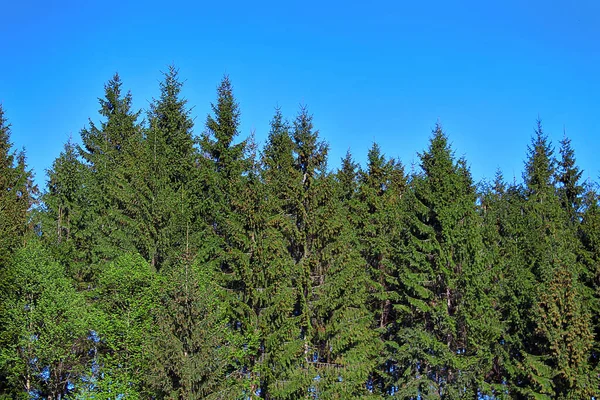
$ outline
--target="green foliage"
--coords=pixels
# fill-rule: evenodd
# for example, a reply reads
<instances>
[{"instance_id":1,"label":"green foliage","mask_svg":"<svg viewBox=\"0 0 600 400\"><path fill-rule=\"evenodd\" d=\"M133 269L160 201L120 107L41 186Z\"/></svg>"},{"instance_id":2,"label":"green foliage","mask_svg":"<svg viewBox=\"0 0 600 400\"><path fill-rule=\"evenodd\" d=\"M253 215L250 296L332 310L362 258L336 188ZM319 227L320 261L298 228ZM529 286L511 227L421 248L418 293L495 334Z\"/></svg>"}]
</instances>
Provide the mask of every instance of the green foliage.
<instances>
[{"instance_id":1,"label":"green foliage","mask_svg":"<svg viewBox=\"0 0 600 400\"><path fill-rule=\"evenodd\" d=\"M48 172L47 190L42 199L44 206L44 211L41 215L42 237L52 251L54 257L60 262L67 267L68 273L78 281L82 282L86 280L85 272L86 268L80 265L87 258L83 250L86 248L85 223L86 211L84 207L84 201L86 169L77 156L75 145L70 140L65 146L63 151L54 162L52 167Z\"/></svg>"},{"instance_id":2,"label":"green foliage","mask_svg":"<svg viewBox=\"0 0 600 400\"><path fill-rule=\"evenodd\" d=\"M476 212L474 187L464 160L455 161L446 136L439 125L434 130L428 151L420 154L422 174L413 176L406 198L408 218L402 249L397 256L399 297L395 305L400 326L395 337L396 347L390 358L396 362L394 369L395 387L401 396L411 396L457 398L462 393L473 395L482 389L484 378L490 366L488 345L497 339L498 333L494 328L498 322L489 293L491 277L482 257L481 220Z\"/></svg>"},{"instance_id":3,"label":"green foliage","mask_svg":"<svg viewBox=\"0 0 600 400\"><path fill-rule=\"evenodd\" d=\"M138 246L139 252L147 258L156 270L177 262L180 255L190 247L190 237L198 228L192 209L194 205L191 196L198 170L196 166L197 151L194 146L194 138L192 133L193 123L186 101L181 95L183 84L179 79L177 69L171 65L160 85L161 96L152 102L148 116L150 126L147 131L140 175L144 178L135 189L140 192L139 199L135 202L138 215L136 219L139 223Z\"/></svg>"},{"instance_id":4,"label":"green foliage","mask_svg":"<svg viewBox=\"0 0 600 400\"><path fill-rule=\"evenodd\" d=\"M0 398L262 399L331 399L395 397L412 399L505 398L597 398L600 385L600 201L592 183L583 185L570 140L561 140L560 159L555 161L552 145L538 121L526 158L523 183L507 184L499 171L493 182L474 185L466 159L455 157L446 133L436 124L428 148L419 155L419 169L407 176L400 161L386 157L376 143L368 151L366 165L360 166L348 151L335 174L327 166L328 147L314 127L312 116L304 106L290 124L276 108L265 146L258 152L251 137L240 137L241 113L229 77L222 78L202 135L195 137L191 109L183 96L183 84L175 67L170 66L159 85L160 95L152 100L143 123L118 75L109 80L100 101L100 120L81 131L82 146L68 142L50 170L42 207L32 212L36 191L23 154L11 151L10 128L0 107Z\"/></svg>"},{"instance_id":5,"label":"green foliage","mask_svg":"<svg viewBox=\"0 0 600 400\"><path fill-rule=\"evenodd\" d=\"M564 264L557 267L553 277L548 283L540 295L538 307L539 320L537 332L548 341L547 355L549 367L545 375L551 377L553 390L551 394L556 398L591 398L600 382L594 375L587 362L593 341L593 337L590 314L582 305L580 290L572 272L567 264L568 260L564 260Z\"/></svg>"},{"instance_id":6,"label":"green foliage","mask_svg":"<svg viewBox=\"0 0 600 400\"><path fill-rule=\"evenodd\" d=\"M146 261L141 256L126 254L105 266L99 276L96 288L92 295L96 309L94 316L94 331L98 339L95 348L96 369L90 379L94 386L91 395L95 398L113 398L117 393L129 398L146 398L148 394L145 382L151 360L150 348L155 329L153 315L158 309L158 289L157 278Z\"/></svg>"},{"instance_id":7,"label":"green foliage","mask_svg":"<svg viewBox=\"0 0 600 400\"><path fill-rule=\"evenodd\" d=\"M77 392L83 384L81 377L85 370L90 367L88 360L90 325L89 311L82 295L76 292L62 267L52 259L38 240L30 240L26 246L16 252L12 262L3 274L1 293L2 312L0 316L3 329L0 335L0 368L6 377L10 393L16 398L28 398L30 393L46 398L58 398L67 394Z\"/></svg>"},{"instance_id":8,"label":"green foliage","mask_svg":"<svg viewBox=\"0 0 600 400\"><path fill-rule=\"evenodd\" d=\"M238 344L234 337L222 303L223 293L215 283L215 273L200 262L191 262L184 259L180 264L162 273L157 293L159 305L152 313L156 326L153 330L150 358L150 373L145 378L148 387L154 389L160 398L177 399L223 398L236 398L235 389L227 383L235 382L237 377L231 375L236 373L235 366L231 364Z\"/></svg>"},{"instance_id":9,"label":"green foliage","mask_svg":"<svg viewBox=\"0 0 600 400\"><path fill-rule=\"evenodd\" d=\"M576 164L575 154L572 148L570 139L565 136L561 142L560 152L561 158L558 163L557 176L557 180L559 184L559 195L563 209L565 210L572 224L578 222L583 202L582 196L585 190L580 181L583 171L578 168Z\"/></svg>"},{"instance_id":10,"label":"green foliage","mask_svg":"<svg viewBox=\"0 0 600 400\"><path fill-rule=\"evenodd\" d=\"M23 242L22 238L29 227L28 211L34 202L37 189L32 182L32 173L27 170L24 150L18 153L11 150L12 145L10 141L11 127L4 114L3 108L0 103L0 270L8 264L11 252Z\"/></svg>"},{"instance_id":11,"label":"green foliage","mask_svg":"<svg viewBox=\"0 0 600 400\"><path fill-rule=\"evenodd\" d=\"M132 232L132 221L127 218L125 200L135 189L128 178L136 171L131 169L142 139L142 128L138 121L140 113L132 110L132 94L122 92L122 81L117 73L104 87L105 96L99 100L100 106L99 113L102 119L99 125L89 120L89 126L80 132L83 145L79 147L79 152L84 161L85 167L81 197L83 201L82 211L83 227L80 233L80 242L84 255L83 266L88 269L83 271L85 281L92 281L100 264L113 259L124 251L135 251ZM55 176L59 179L69 179L65 176ZM79 178L71 176L71 180Z\"/></svg>"}]
</instances>

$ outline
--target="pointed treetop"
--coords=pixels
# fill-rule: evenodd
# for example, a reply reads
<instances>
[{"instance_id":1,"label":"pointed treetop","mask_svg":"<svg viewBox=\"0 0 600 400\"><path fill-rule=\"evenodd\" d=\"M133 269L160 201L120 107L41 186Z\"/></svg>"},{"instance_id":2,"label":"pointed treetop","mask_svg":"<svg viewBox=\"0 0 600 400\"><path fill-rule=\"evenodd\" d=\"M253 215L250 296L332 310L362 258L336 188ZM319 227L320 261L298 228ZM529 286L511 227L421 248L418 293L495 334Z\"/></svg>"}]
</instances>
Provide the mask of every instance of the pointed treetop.
<instances>
[{"instance_id":1,"label":"pointed treetop","mask_svg":"<svg viewBox=\"0 0 600 400\"><path fill-rule=\"evenodd\" d=\"M7 168L13 165L13 158L10 152L12 145L10 141L11 126L7 119L5 118L2 104L0 103L0 163L0 168Z\"/></svg>"},{"instance_id":2,"label":"pointed treetop","mask_svg":"<svg viewBox=\"0 0 600 400\"><path fill-rule=\"evenodd\" d=\"M358 164L355 162L350 149L348 149L345 155L341 160L340 172L344 174L350 174L355 175L358 167Z\"/></svg>"},{"instance_id":3,"label":"pointed treetop","mask_svg":"<svg viewBox=\"0 0 600 400\"><path fill-rule=\"evenodd\" d=\"M271 121L270 126L271 126L263 153L263 160L266 166L270 168L280 168L283 164L283 163L291 165L292 163L293 142L289 133L289 124L283 118L280 108L276 108L275 113Z\"/></svg>"},{"instance_id":4,"label":"pointed treetop","mask_svg":"<svg viewBox=\"0 0 600 400\"><path fill-rule=\"evenodd\" d=\"M81 132L83 147L79 147L79 152L88 163L95 164L99 162L98 157L109 156L114 160L130 140L133 134L142 134L137 121L141 112L132 112L132 96L129 91L123 96L122 87L122 82L117 72L104 86L105 97L98 99L100 105L99 114L104 118L98 126L90 119L88 128L84 128Z\"/></svg>"},{"instance_id":5,"label":"pointed treetop","mask_svg":"<svg viewBox=\"0 0 600 400\"><path fill-rule=\"evenodd\" d=\"M368 170L368 174L376 178L383 173L383 169L385 164L385 156L381 152L380 146L374 142L368 152L368 165L367 163Z\"/></svg>"},{"instance_id":6,"label":"pointed treetop","mask_svg":"<svg viewBox=\"0 0 600 400\"><path fill-rule=\"evenodd\" d=\"M105 98L98 98L101 107L99 111L101 115L107 118L114 114L127 114L130 110L132 99L131 93L127 92L123 98L121 92L122 82L118 73L115 73L111 79L104 85L105 94Z\"/></svg>"},{"instance_id":7,"label":"pointed treetop","mask_svg":"<svg viewBox=\"0 0 600 400\"><path fill-rule=\"evenodd\" d=\"M307 107L301 106L300 110L294 124L293 138L296 145L297 159L297 168L303 173L311 177L316 172L321 170L326 167L328 147L324 142L318 140L318 136L319 132L313 130L313 124L312 120L313 116L309 113Z\"/></svg>"},{"instance_id":8,"label":"pointed treetop","mask_svg":"<svg viewBox=\"0 0 600 400\"><path fill-rule=\"evenodd\" d=\"M557 180L560 185L560 194L563 207L569 215L571 222L575 222L583 202L582 196L585 191L585 189L581 183L581 178L583 171L578 168L576 164L575 153L571 145L571 140L567 137L565 131L563 139L560 142L560 152L561 158L558 163Z\"/></svg>"},{"instance_id":9,"label":"pointed treetop","mask_svg":"<svg viewBox=\"0 0 600 400\"><path fill-rule=\"evenodd\" d=\"M547 192L551 189L553 190L553 184L552 180L554 173L555 163L552 146L547 137L543 132L541 120L538 118L536 128L531 143L528 147L528 159L525 164L524 181L530 194L539 194Z\"/></svg>"},{"instance_id":10,"label":"pointed treetop","mask_svg":"<svg viewBox=\"0 0 600 400\"><path fill-rule=\"evenodd\" d=\"M342 200L348 200L354 195L357 185L357 171L359 167L357 163L355 162L349 149L348 149L345 156L341 160L341 164L339 169L336 175L338 181L340 185L341 195Z\"/></svg>"},{"instance_id":11,"label":"pointed treetop","mask_svg":"<svg viewBox=\"0 0 600 400\"><path fill-rule=\"evenodd\" d=\"M251 168L251 157L247 157L250 143L248 139L240 141L239 143L234 144L234 140L239 134L240 115L239 106L234 97L232 85L228 76L226 75L217 88L217 100L216 104L211 104L212 110L214 115L208 114L206 124L206 129L201 138L200 145L205 154L213 161L217 171L230 178L234 176L240 175Z\"/></svg>"},{"instance_id":12,"label":"pointed treetop","mask_svg":"<svg viewBox=\"0 0 600 400\"><path fill-rule=\"evenodd\" d=\"M503 194L506 190L506 183L505 183L502 171L498 168L495 173L495 175L493 189L496 194Z\"/></svg>"},{"instance_id":13,"label":"pointed treetop","mask_svg":"<svg viewBox=\"0 0 600 400\"><path fill-rule=\"evenodd\" d=\"M269 133L269 137L276 135L289 128L288 124L284 121L280 106L275 108L275 113L270 123L271 128Z\"/></svg>"},{"instance_id":14,"label":"pointed treetop","mask_svg":"<svg viewBox=\"0 0 600 400\"><path fill-rule=\"evenodd\" d=\"M224 147L229 147L234 139L239 133L238 131L240 115L239 106L234 97L232 85L228 75L225 75L217 89L217 104L210 104L215 117L208 115L206 125L209 131L213 133L218 142L222 143Z\"/></svg>"},{"instance_id":15,"label":"pointed treetop","mask_svg":"<svg viewBox=\"0 0 600 400\"><path fill-rule=\"evenodd\" d=\"M168 71L163 73L164 78L162 82L160 82L161 100L164 102L170 99L177 99L181 91L183 84L179 79L179 69L172 64L168 66Z\"/></svg>"},{"instance_id":16,"label":"pointed treetop","mask_svg":"<svg viewBox=\"0 0 600 400\"><path fill-rule=\"evenodd\" d=\"M426 174L431 176L442 174L436 178L442 178L443 174L449 174L455 171L453 163L454 157L453 152L448 142L447 136L443 131L441 124L437 122L435 127L432 132L432 137L430 140L429 147L427 151L423 153L419 153L419 157L421 160L421 167Z\"/></svg>"}]
</instances>

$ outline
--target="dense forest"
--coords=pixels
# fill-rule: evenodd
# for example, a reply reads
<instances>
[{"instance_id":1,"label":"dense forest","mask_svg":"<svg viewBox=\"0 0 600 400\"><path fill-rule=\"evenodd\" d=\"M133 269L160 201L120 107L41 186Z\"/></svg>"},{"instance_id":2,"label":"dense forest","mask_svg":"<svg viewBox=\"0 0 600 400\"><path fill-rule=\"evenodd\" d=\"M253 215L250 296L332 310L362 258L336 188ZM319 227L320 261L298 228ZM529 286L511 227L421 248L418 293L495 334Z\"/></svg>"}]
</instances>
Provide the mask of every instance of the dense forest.
<instances>
[{"instance_id":1,"label":"dense forest","mask_svg":"<svg viewBox=\"0 0 600 400\"><path fill-rule=\"evenodd\" d=\"M538 121L524 155L523 182L507 182L499 171L491 182L474 183L466 159L457 158L440 124L435 125L427 148L418 154L418 167L409 172L400 160L387 157L376 143L369 149L366 166L357 165L349 151L337 170L328 169L328 146L320 137L307 108L301 107L291 119L275 108L265 146L258 148L252 137L239 137L240 110L228 76L221 81L205 124L195 127L176 67L169 67L160 84L160 95L144 110L135 110L118 74L106 83L98 112L81 132L81 145L68 142L47 173L47 187L36 188L24 154L12 149L9 117L0 109L0 399L334 399L394 397L404 399L593 399L600 395L600 204L595 182L584 182L570 140L565 136L555 150Z\"/></svg>"}]
</instances>

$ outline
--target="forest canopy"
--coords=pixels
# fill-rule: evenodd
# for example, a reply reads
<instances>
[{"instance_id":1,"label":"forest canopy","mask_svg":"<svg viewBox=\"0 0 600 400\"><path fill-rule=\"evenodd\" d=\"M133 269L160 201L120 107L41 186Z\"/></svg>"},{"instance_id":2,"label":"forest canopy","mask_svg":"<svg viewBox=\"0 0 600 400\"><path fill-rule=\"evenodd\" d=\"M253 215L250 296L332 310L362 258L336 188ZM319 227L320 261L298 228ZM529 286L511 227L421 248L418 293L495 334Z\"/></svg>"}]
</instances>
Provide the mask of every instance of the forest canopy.
<instances>
[{"instance_id":1,"label":"forest canopy","mask_svg":"<svg viewBox=\"0 0 600 400\"><path fill-rule=\"evenodd\" d=\"M584 181L568 136L553 146L539 118L524 156L523 182L507 182L499 170L493 181L473 182L467 159L457 157L440 122L434 125L427 148L418 153L418 167L408 172L401 160L386 156L376 142L367 150L367 165L358 165L349 151L335 171L328 168L328 145L320 136L308 107L300 107L291 117L276 107L265 144L261 148L239 132L241 110L228 75L218 84L212 109L203 124L193 120L176 67L171 66L161 79L159 96L144 110L137 110L117 73L105 84L99 111L82 130L80 144L69 141L48 171L46 188L37 189L24 153L13 150L9 118L0 106L0 399L301 399L396 398L409 399L593 399L600 395L600 205L596 182Z\"/></svg>"}]
</instances>

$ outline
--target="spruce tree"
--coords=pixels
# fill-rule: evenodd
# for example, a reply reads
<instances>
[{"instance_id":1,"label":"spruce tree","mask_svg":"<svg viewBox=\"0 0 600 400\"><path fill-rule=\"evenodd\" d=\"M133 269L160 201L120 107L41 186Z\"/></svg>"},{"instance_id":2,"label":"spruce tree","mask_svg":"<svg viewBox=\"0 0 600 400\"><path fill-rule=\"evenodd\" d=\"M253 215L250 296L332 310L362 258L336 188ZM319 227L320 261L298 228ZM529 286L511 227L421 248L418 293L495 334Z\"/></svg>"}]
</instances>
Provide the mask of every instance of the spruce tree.
<instances>
[{"instance_id":1,"label":"spruce tree","mask_svg":"<svg viewBox=\"0 0 600 400\"><path fill-rule=\"evenodd\" d=\"M37 189L32 182L32 174L27 168L24 151L18 152L12 151L12 145L10 141L11 127L4 113L2 105L0 103L0 270L7 265L10 259L10 255L18 246L22 245L25 232L29 229L28 216L28 211L34 203Z\"/></svg>"},{"instance_id":2,"label":"spruce tree","mask_svg":"<svg viewBox=\"0 0 600 400\"><path fill-rule=\"evenodd\" d=\"M208 267L202 254L195 260L185 256L178 264L163 268L160 279L157 283L159 306L153 309L153 316L156 326L151 335L149 374L144 377L147 387L155 393L158 398L181 399L210 399L239 398L236 384L238 369L230 363L238 355L234 352L240 346L231 335L222 291L216 283L215 272Z\"/></svg>"},{"instance_id":3,"label":"spruce tree","mask_svg":"<svg viewBox=\"0 0 600 400\"><path fill-rule=\"evenodd\" d=\"M391 298L395 296L396 292L395 283L397 279L394 266L390 259L393 247L392 238L399 236L396 232L400 209L400 201L406 184L402 165L393 160L386 160L377 144L373 144L368 153L368 160L367 169L360 172L360 183L358 197L362 205L360 221L358 227L363 256L368 263L375 292L373 301L378 303L374 310L380 328L384 328L393 319Z\"/></svg>"},{"instance_id":4,"label":"spruce tree","mask_svg":"<svg viewBox=\"0 0 600 400\"><path fill-rule=\"evenodd\" d=\"M349 149L345 155L341 160L341 165L336 175L336 180L339 182L340 198L347 206L351 206L352 200L355 200L359 184L358 180L359 174L359 165L354 160Z\"/></svg>"},{"instance_id":5,"label":"spruce tree","mask_svg":"<svg viewBox=\"0 0 600 400\"><path fill-rule=\"evenodd\" d=\"M518 320L523 324L515 330L516 337L511 342L514 347L511 360L517 368L510 367L512 392L517 395L545 398L561 398L569 393L583 395L590 385L586 381L590 343L590 333L591 320L581 303L583 296L580 278L583 268L578 256L580 252L572 216L573 208L561 208L561 200L554 184L554 173L556 166L551 145L542 129L539 119L530 147L524 177L524 186L525 201L522 206L519 239L522 264L529 272L526 280L529 292L517 291L514 300L521 305L517 308ZM508 287L514 288L523 283L508 282Z\"/></svg>"},{"instance_id":6,"label":"spruce tree","mask_svg":"<svg viewBox=\"0 0 600 400\"><path fill-rule=\"evenodd\" d=\"M301 318L301 336L304 341L304 357L303 364L308 378L313 380L307 391L320 398L342 398L368 395L367 381L375 365L379 349L376 331L372 330L373 318L367 307L369 282L364 260L358 250L358 241L347 216L337 196L337 185L332 176L326 171L327 145L318 139L318 132L313 129L312 117L303 107L295 120L292 136L295 144L295 167L298 172L301 188L295 220L297 233L291 248L293 257L301 272L299 283L300 298L298 311Z\"/></svg>"},{"instance_id":7,"label":"spruce tree","mask_svg":"<svg viewBox=\"0 0 600 400\"><path fill-rule=\"evenodd\" d=\"M558 162L557 175L557 181L559 184L559 194L562 207L566 212L572 224L578 223L583 200L582 196L584 192L584 188L580 181L583 171L577 167L574 151L571 146L571 141L566 135L560 143L560 153L561 157Z\"/></svg>"},{"instance_id":8,"label":"spruce tree","mask_svg":"<svg viewBox=\"0 0 600 400\"><path fill-rule=\"evenodd\" d=\"M497 320L489 304L489 275L481 258L482 239L480 229L481 224L475 208L475 192L466 163L462 160L455 161L446 136L438 124L435 129L428 150L420 155L422 173L411 178L412 189L407 193L407 210L410 214L404 243L397 262L400 268L398 283L400 298L396 305L399 327L396 338L397 347L393 356L395 361L396 381L392 391L406 397L437 398L458 398L464 393L477 396L482 373L481 364L486 363L485 344L495 337L493 327Z\"/></svg>"},{"instance_id":9,"label":"spruce tree","mask_svg":"<svg viewBox=\"0 0 600 400\"><path fill-rule=\"evenodd\" d=\"M255 368L260 378L259 383L261 398L270 399L298 398L304 395L305 376L301 369L303 351L298 312L298 298L297 281L300 273L289 251L292 234L295 230L293 214L299 205L293 200L297 197L299 186L298 174L294 167L294 145L289 132L289 125L284 120L281 112L278 108L272 120L266 146L262 152L261 186L257 191L258 232L256 232L256 256L254 260L253 271L255 292L250 304L255 311L259 331L260 341Z\"/></svg>"},{"instance_id":10,"label":"spruce tree","mask_svg":"<svg viewBox=\"0 0 600 400\"><path fill-rule=\"evenodd\" d=\"M78 158L76 146L70 141L65 144L64 149L48 171L47 191L43 194L42 201L44 206L42 216L42 231L44 240L52 251L55 258L67 267L68 273L81 283L85 278L82 274L85 269L77 265L85 261L85 254L81 251L86 247L84 234L85 230L85 189L84 185L86 169Z\"/></svg>"},{"instance_id":11,"label":"spruce tree","mask_svg":"<svg viewBox=\"0 0 600 400\"><path fill-rule=\"evenodd\" d=\"M480 211L483 221L482 237L485 250L483 254L485 264L490 274L489 291L490 304L481 303L483 307L488 307L499 314L499 321L488 329L497 335L496 340L489 340L487 353L490 360L484 382L480 382L481 392L500 397L507 392L507 379L513 368L512 358L517 354L516 350L522 343L519 334L523 328L523 314L520 309L531 309L533 302L531 295L534 289L533 278L530 270L523 268L522 254L519 249L519 236L522 232L521 228L523 204L525 200L522 187L506 183L501 172L497 171L492 185L485 185L480 196Z\"/></svg>"},{"instance_id":12,"label":"spruce tree","mask_svg":"<svg viewBox=\"0 0 600 400\"><path fill-rule=\"evenodd\" d=\"M135 249L133 239L136 235L131 221L124 212L126 205L135 189L127 179L128 174L135 173L130 168L142 143L142 130L138 119L141 112L132 110L132 94L122 92L122 82L119 75L115 74L104 87L104 98L99 99L100 106L99 113L102 119L99 125L90 120L88 126L81 131L82 145L78 149L85 162L86 168L84 182L85 191L84 196L86 205L84 219L85 229L83 233L87 263L94 266L113 259L124 251L131 251ZM90 271L91 275L89 279L92 279L94 272Z\"/></svg>"},{"instance_id":13,"label":"spruce tree","mask_svg":"<svg viewBox=\"0 0 600 400\"><path fill-rule=\"evenodd\" d=\"M401 200L407 184L402 165L393 159L386 160L377 144L373 144L368 153L367 168L359 174L356 210L351 211L355 216L355 226L360 243L361 254L367 263L370 281L370 292L369 307L375 319L375 326L386 343L391 337L396 317L393 305L397 298L397 268L392 260L395 244L399 237L403 225L399 221L403 218ZM380 371L371 378L375 390L385 393L390 380L385 376L389 373L389 358L386 353L381 360Z\"/></svg>"},{"instance_id":14,"label":"spruce tree","mask_svg":"<svg viewBox=\"0 0 600 400\"><path fill-rule=\"evenodd\" d=\"M231 365L237 365L235 386L240 394L254 392L258 383L258 378L253 368L256 361L258 348L258 330L256 316L254 312L257 290L265 288L256 282L257 228L260 218L257 208L260 204L257 196L258 178L250 140L243 140L238 143L240 110L233 93L233 86L226 75L217 88L217 101L212 106L213 115L207 115L206 128L199 141L203 159L200 180L203 191L201 195L206 201L202 214L205 224L210 228L206 235L212 239L212 258L219 267L220 273L217 278L227 294L227 315L231 322L231 332L240 346L238 356Z\"/></svg>"},{"instance_id":15,"label":"spruce tree","mask_svg":"<svg viewBox=\"0 0 600 400\"><path fill-rule=\"evenodd\" d=\"M190 251L191 238L199 229L196 217L192 211L195 206L194 189L198 172L197 155L192 130L193 124L187 102L181 95L183 84L179 79L178 70L170 65L160 85L160 97L152 102L148 116L149 127L146 133L142 175L146 178L140 184L139 217L144 224L141 228L138 243L141 252L150 262L152 267L159 269L166 265L177 263L182 254Z\"/></svg>"},{"instance_id":16,"label":"spruce tree","mask_svg":"<svg viewBox=\"0 0 600 400\"><path fill-rule=\"evenodd\" d=\"M554 276L544 285L544 289L540 294L537 311L539 320L535 331L548 342L543 357L538 358L545 363L536 363L536 358L529 357L533 367L540 376L540 392L544 393L543 375L550 374L552 390L547 398L569 399L584 398L590 398L598 394L597 390L600 383L598 376L594 374L589 364L590 351L593 345L593 334L590 314L583 301L580 285L577 281L577 274L573 272L570 263L574 263L574 256L571 260L565 259L554 269Z\"/></svg>"},{"instance_id":17,"label":"spruce tree","mask_svg":"<svg viewBox=\"0 0 600 400\"><path fill-rule=\"evenodd\" d=\"M593 347L590 353L589 362L595 376L600 377L600 270L600 197L592 186L589 183L583 199L583 212L580 231L580 236L584 251L583 256L583 262L586 267L586 272L584 280L589 298L587 310L591 313L595 339Z\"/></svg>"}]
</instances>

